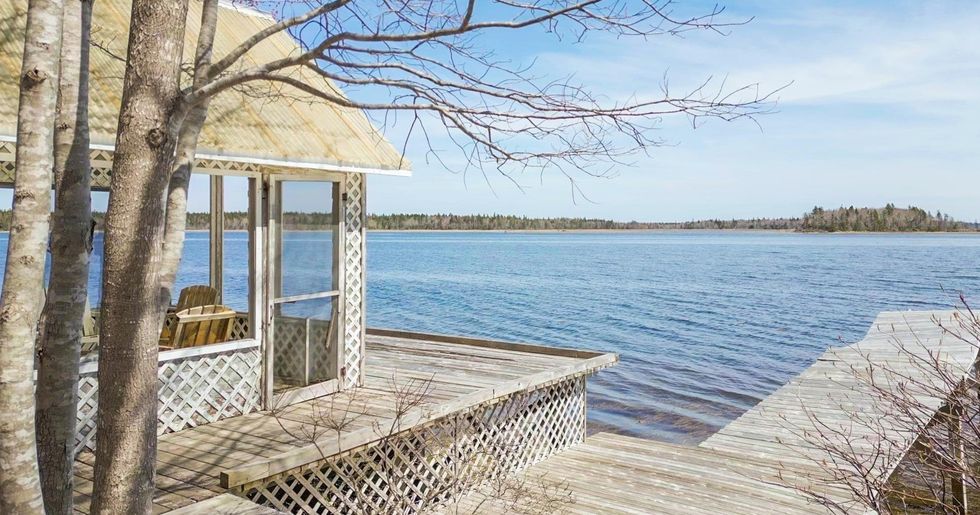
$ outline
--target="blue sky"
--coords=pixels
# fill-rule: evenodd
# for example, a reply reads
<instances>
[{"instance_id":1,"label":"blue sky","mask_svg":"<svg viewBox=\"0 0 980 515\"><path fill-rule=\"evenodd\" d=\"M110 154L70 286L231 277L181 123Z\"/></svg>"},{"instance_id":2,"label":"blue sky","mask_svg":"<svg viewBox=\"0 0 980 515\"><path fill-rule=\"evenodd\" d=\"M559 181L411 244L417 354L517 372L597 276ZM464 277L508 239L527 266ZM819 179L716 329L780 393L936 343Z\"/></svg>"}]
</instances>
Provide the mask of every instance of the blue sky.
<instances>
[{"instance_id":1,"label":"blue sky","mask_svg":"<svg viewBox=\"0 0 980 515\"><path fill-rule=\"evenodd\" d=\"M733 28L727 37L708 32L688 33L682 38L664 36L646 41L593 38L576 45L557 43L543 34L526 33L521 41L508 34L483 39L502 54L519 61L536 57L544 70L559 74L575 69L575 77L595 90L618 96L656 91L666 71L673 85L692 84L709 76L726 77L729 85L759 83L765 91L791 83L779 96L778 112L759 119L762 129L748 121L729 123L711 121L694 131L684 119L664 120L661 136L670 144L618 170L614 179L581 179L580 184L592 202L574 201L566 179L558 174L531 174L520 179L523 191L491 175L492 191L481 176L454 174L424 161L425 149L418 140L410 143L407 154L414 164L414 178L371 178L368 208L375 213L402 212L504 213L537 216L582 216L630 220L670 220L799 215L813 206L915 204L933 211L940 209L966 221L980 218L980 176L976 169L980 125L980 3L962 2L833 2L774 1L728 3L727 14L734 19L755 16L749 25ZM682 3L680 9L689 13L698 4Z\"/></svg>"},{"instance_id":2,"label":"blue sky","mask_svg":"<svg viewBox=\"0 0 980 515\"><path fill-rule=\"evenodd\" d=\"M557 172L519 176L520 190L502 177L456 174L426 160L426 146L418 136L408 142L407 155L414 165L413 178L373 177L369 180L369 211L376 213L408 212L499 213L535 216L583 216L621 220L674 221L691 219L796 216L816 205L881 206L889 202L942 211L969 222L980 218L980 175L976 169L980 136L980 13L980 2L810 2L791 0L728 3L726 13L730 20L755 19L723 36L710 32L690 32L681 37L662 36L646 41L592 37L577 45L558 41L539 31L489 33L480 42L516 64L536 60L538 73L557 78L573 73L576 80L613 98L656 94L666 72L674 88L695 84L711 76L736 86L757 83L766 91L790 84L780 92L776 113L759 118L759 125L746 121L727 123L713 120L694 130L684 118L665 119L659 133L668 145L617 169L613 179L577 178L589 201L574 198L566 179ZM192 186L190 209L207 209L207 179L197 178ZM686 14L710 10L714 3L682 2L675 9ZM401 147L405 127L389 127L390 138ZM244 194L226 200L227 209L244 209ZM447 144L442 155L447 163L461 162ZM104 206L104 195L98 196L95 207Z\"/></svg>"}]
</instances>

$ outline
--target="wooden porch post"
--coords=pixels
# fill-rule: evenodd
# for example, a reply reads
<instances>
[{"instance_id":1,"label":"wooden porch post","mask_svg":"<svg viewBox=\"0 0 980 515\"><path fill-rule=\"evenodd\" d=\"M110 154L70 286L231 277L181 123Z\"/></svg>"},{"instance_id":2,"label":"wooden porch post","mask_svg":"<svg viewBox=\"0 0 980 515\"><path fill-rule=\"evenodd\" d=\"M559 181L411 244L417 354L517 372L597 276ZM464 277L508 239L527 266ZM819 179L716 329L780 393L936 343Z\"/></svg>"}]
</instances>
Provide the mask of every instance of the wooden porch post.
<instances>
[{"instance_id":1,"label":"wooden porch post","mask_svg":"<svg viewBox=\"0 0 980 515\"><path fill-rule=\"evenodd\" d=\"M962 437L963 407L959 399L954 398L948 409L948 433L950 452L953 461L954 473L951 478L951 503L957 514L964 515L968 514L968 505L966 493L966 484L968 480L966 473L965 452L965 445Z\"/></svg>"},{"instance_id":2,"label":"wooden porch post","mask_svg":"<svg viewBox=\"0 0 980 515\"><path fill-rule=\"evenodd\" d=\"M209 268L210 276L210 285L217 290L217 303L221 305L223 296L223 235L224 231L223 188L223 177L219 175L210 175L210 264Z\"/></svg>"},{"instance_id":3,"label":"wooden porch post","mask_svg":"<svg viewBox=\"0 0 980 515\"><path fill-rule=\"evenodd\" d=\"M273 396L273 388L272 349L266 321L269 293L265 272L267 264L265 247L268 236L265 214L267 207L267 191L265 185L265 177L260 176L249 179L249 326L252 337L261 341L262 363L261 381L262 389L262 404L264 409L270 409Z\"/></svg>"},{"instance_id":4,"label":"wooden porch post","mask_svg":"<svg viewBox=\"0 0 980 515\"><path fill-rule=\"evenodd\" d=\"M367 324L366 316L367 282L367 242L368 222L367 199L367 175L361 175L360 228L361 243L360 250L360 272L361 276L360 281L361 288L360 293L360 327L361 363L359 367L358 385L363 385L365 380L364 365L366 358L366 346Z\"/></svg>"},{"instance_id":5,"label":"wooden porch post","mask_svg":"<svg viewBox=\"0 0 980 515\"><path fill-rule=\"evenodd\" d=\"M332 287L341 293L334 301L331 324L334 329L334 337L331 342L334 347L332 359L334 360L332 374L339 380L341 390L346 387L344 376L345 351L344 332L344 323L346 308L346 300L344 274L344 269L346 257L344 253L344 217L343 213L346 181L343 180L334 184L333 190L332 207L333 218L332 251L333 256L332 271Z\"/></svg>"},{"instance_id":6,"label":"wooden porch post","mask_svg":"<svg viewBox=\"0 0 980 515\"><path fill-rule=\"evenodd\" d=\"M951 469L950 480L950 494L951 498L950 505L958 515L965 515L969 510L967 503L966 490L967 479L966 470L966 450L963 438L963 409L962 398L963 392L954 391L949 403L939 412L945 416L949 450L949 460L946 465Z\"/></svg>"}]
</instances>

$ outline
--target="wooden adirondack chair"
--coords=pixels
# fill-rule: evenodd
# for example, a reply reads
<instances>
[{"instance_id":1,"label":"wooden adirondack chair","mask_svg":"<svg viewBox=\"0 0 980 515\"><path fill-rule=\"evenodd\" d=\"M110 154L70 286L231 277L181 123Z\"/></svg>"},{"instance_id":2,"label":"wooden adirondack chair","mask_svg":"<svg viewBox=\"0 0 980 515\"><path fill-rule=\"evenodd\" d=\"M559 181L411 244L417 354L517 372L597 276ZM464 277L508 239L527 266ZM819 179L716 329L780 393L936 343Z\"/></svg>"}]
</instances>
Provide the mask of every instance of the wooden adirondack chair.
<instances>
[{"instance_id":1,"label":"wooden adirondack chair","mask_svg":"<svg viewBox=\"0 0 980 515\"><path fill-rule=\"evenodd\" d=\"M99 340L97 331L98 327L97 318L93 314L89 301L86 298L83 314L83 329L81 343L81 353L84 354L98 350Z\"/></svg>"},{"instance_id":2,"label":"wooden adirondack chair","mask_svg":"<svg viewBox=\"0 0 980 515\"><path fill-rule=\"evenodd\" d=\"M171 339L172 332L176 325L176 313L195 307L211 305L216 305L218 293L215 288L207 285L194 285L183 288L180 292L177 303L175 307L168 308L160 339L162 345L169 345L168 343Z\"/></svg>"},{"instance_id":3,"label":"wooden adirondack chair","mask_svg":"<svg viewBox=\"0 0 980 515\"><path fill-rule=\"evenodd\" d=\"M227 306L219 305L207 305L188 308L175 314L176 320L172 333L167 342L160 341L162 347L173 349L205 345L224 342L230 339L236 315L235 311Z\"/></svg>"},{"instance_id":4,"label":"wooden adirondack chair","mask_svg":"<svg viewBox=\"0 0 980 515\"><path fill-rule=\"evenodd\" d=\"M175 311L179 312L193 307L213 305L217 302L218 293L216 289L210 286L204 285L194 285L183 288L180 292Z\"/></svg>"}]
</instances>

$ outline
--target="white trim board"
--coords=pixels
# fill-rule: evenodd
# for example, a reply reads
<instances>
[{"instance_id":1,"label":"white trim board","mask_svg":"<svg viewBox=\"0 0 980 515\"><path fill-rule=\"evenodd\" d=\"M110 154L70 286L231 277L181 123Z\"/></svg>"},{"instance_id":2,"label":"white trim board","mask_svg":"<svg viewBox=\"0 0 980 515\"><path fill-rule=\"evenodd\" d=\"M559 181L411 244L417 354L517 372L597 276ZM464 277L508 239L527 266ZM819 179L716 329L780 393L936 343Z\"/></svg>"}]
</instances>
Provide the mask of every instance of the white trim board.
<instances>
[{"instance_id":1,"label":"white trim board","mask_svg":"<svg viewBox=\"0 0 980 515\"><path fill-rule=\"evenodd\" d=\"M272 168L314 170L342 173L359 173L369 175L381 175L407 177L411 177L412 173L410 169L389 169L316 162L295 161L279 159L242 156L232 156L203 152L195 154L196 159L254 164L260 166ZM90 149L114 152L114 145L95 143L90 143ZM254 175L254 173L247 172L221 171L224 175ZM16 137L0 134L0 141L16 142ZM209 173L214 173L215 170L194 168L196 172Z\"/></svg>"}]
</instances>

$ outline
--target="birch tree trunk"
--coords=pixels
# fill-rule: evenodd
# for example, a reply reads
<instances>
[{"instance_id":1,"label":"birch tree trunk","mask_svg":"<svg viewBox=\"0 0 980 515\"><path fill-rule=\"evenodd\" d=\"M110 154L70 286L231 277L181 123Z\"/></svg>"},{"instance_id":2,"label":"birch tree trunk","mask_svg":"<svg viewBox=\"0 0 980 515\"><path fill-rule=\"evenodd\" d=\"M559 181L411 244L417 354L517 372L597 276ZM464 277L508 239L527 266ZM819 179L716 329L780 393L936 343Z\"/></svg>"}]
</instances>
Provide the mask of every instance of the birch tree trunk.
<instances>
[{"instance_id":1,"label":"birch tree trunk","mask_svg":"<svg viewBox=\"0 0 980 515\"><path fill-rule=\"evenodd\" d=\"M188 0L133 0L126 72L118 125L109 202L105 225L100 337L99 398L95 473L92 504L92 513L131 514L150 513L153 496L157 438L156 434L158 343L164 312L159 299L165 192L173 164L178 129L183 117L178 82Z\"/></svg>"},{"instance_id":2,"label":"birch tree trunk","mask_svg":"<svg viewBox=\"0 0 980 515\"><path fill-rule=\"evenodd\" d=\"M64 0L63 30L57 111L54 139L54 169L56 196L51 235L51 272L38 345L38 370L36 423L39 467L46 511L50 513L68 513L72 512L73 459L80 349L88 281L91 228L90 168L88 114L89 45L92 9L92 0Z\"/></svg>"},{"instance_id":3,"label":"birch tree trunk","mask_svg":"<svg viewBox=\"0 0 980 515\"><path fill-rule=\"evenodd\" d=\"M161 301L166 305L172 298L174 285L182 254L186 224L188 190L200 133L206 118L209 99L205 99L191 107L181 127L177 143L175 167L168 188L164 243L164 255L161 276ZM213 43L215 34L219 4L218 0L204 0L202 7L201 28L199 32L195 57L193 85L194 90L207 84L213 53Z\"/></svg>"},{"instance_id":4,"label":"birch tree trunk","mask_svg":"<svg viewBox=\"0 0 980 515\"><path fill-rule=\"evenodd\" d=\"M44 513L37 461L34 409L34 352L38 319L42 305L45 258L49 227L51 174L53 163L53 141L61 34L62 0L32 0L28 7L24 49L21 72L17 128L16 169L12 214L2 293L0 297L0 440L0 513Z\"/></svg>"}]
</instances>

